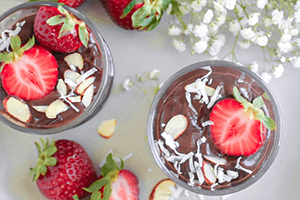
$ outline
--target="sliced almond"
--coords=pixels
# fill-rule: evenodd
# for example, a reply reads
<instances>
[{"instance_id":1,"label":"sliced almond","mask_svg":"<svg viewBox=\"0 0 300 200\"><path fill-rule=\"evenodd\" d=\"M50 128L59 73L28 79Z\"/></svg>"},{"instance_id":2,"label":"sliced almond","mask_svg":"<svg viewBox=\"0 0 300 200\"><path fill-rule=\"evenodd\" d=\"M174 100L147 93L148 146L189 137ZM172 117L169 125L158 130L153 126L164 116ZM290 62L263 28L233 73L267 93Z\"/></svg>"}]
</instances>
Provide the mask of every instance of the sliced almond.
<instances>
[{"instance_id":1,"label":"sliced almond","mask_svg":"<svg viewBox=\"0 0 300 200\"><path fill-rule=\"evenodd\" d=\"M64 59L67 63L69 66L74 65L80 69L81 71L83 68L84 64L83 59L81 55L82 54L77 53L74 53L67 55Z\"/></svg>"},{"instance_id":2,"label":"sliced almond","mask_svg":"<svg viewBox=\"0 0 300 200\"><path fill-rule=\"evenodd\" d=\"M76 89L75 90L76 93L82 95L83 95L83 94L88 87L92 84L93 84L96 78L97 77L92 76L86 79L78 85Z\"/></svg>"},{"instance_id":3,"label":"sliced almond","mask_svg":"<svg viewBox=\"0 0 300 200\"><path fill-rule=\"evenodd\" d=\"M106 120L101 123L98 127L98 129L97 129L99 134L103 137L109 139L107 138L111 138L114 133L116 126L117 121L114 119L109 119L111 120Z\"/></svg>"},{"instance_id":4,"label":"sliced almond","mask_svg":"<svg viewBox=\"0 0 300 200\"><path fill-rule=\"evenodd\" d=\"M173 138L175 140L181 136L186 129L188 124L187 118L183 115L182 114L178 114L178 115L173 116L167 123L164 131L171 135Z\"/></svg>"},{"instance_id":5,"label":"sliced almond","mask_svg":"<svg viewBox=\"0 0 300 200\"><path fill-rule=\"evenodd\" d=\"M59 90L60 95L64 95L64 97L67 93L67 87L64 81L62 80L64 79L58 79L58 82L56 88L58 92Z\"/></svg>"},{"instance_id":6,"label":"sliced almond","mask_svg":"<svg viewBox=\"0 0 300 200\"><path fill-rule=\"evenodd\" d=\"M40 106L32 106L36 111L45 113L48 106L42 105Z\"/></svg>"},{"instance_id":7,"label":"sliced almond","mask_svg":"<svg viewBox=\"0 0 300 200\"><path fill-rule=\"evenodd\" d=\"M74 71L68 69L68 71L67 69L64 73L64 78L65 80L68 79L75 83L76 85L76 80L81 76L80 74Z\"/></svg>"},{"instance_id":8,"label":"sliced almond","mask_svg":"<svg viewBox=\"0 0 300 200\"><path fill-rule=\"evenodd\" d=\"M175 182L170 179L164 179L160 181L154 186L154 187L151 192L150 197L149 195L149 200L166 200L170 199L170 198L172 194L172 190L169 188L175 188Z\"/></svg>"},{"instance_id":9,"label":"sliced almond","mask_svg":"<svg viewBox=\"0 0 300 200\"><path fill-rule=\"evenodd\" d=\"M204 157L205 158L211 162L215 164L224 165L226 164L226 159L224 158L219 157L210 155L203 155Z\"/></svg>"},{"instance_id":10,"label":"sliced almond","mask_svg":"<svg viewBox=\"0 0 300 200\"><path fill-rule=\"evenodd\" d=\"M47 117L47 118L51 119L56 118L58 114L67 110L68 109L68 105L67 105L62 101L58 99L57 99L48 106L45 113Z\"/></svg>"},{"instance_id":11,"label":"sliced almond","mask_svg":"<svg viewBox=\"0 0 300 200\"><path fill-rule=\"evenodd\" d=\"M205 85L205 90L207 95L211 97L211 95L212 97L215 92L215 89L212 87Z\"/></svg>"},{"instance_id":12,"label":"sliced almond","mask_svg":"<svg viewBox=\"0 0 300 200\"><path fill-rule=\"evenodd\" d=\"M25 102L18 98L11 96L7 96L3 101L3 106L7 112L9 114L19 120L25 123L29 122L31 120L32 116L32 115L28 106Z\"/></svg>"},{"instance_id":13,"label":"sliced almond","mask_svg":"<svg viewBox=\"0 0 300 200\"><path fill-rule=\"evenodd\" d=\"M206 162L203 161L203 164L202 169L206 182L210 185L214 184L216 182L217 178L215 175L214 170L212 166Z\"/></svg>"},{"instance_id":14,"label":"sliced almond","mask_svg":"<svg viewBox=\"0 0 300 200\"><path fill-rule=\"evenodd\" d=\"M81 96L71 96L73 97L68 97L68 100L72 103L81 102Z\"/></svg>"},{"instance_id":15,"label":"sliced almond","mask_svg":"<svg viewBox=\"0 0 300 200\"><path fill-rule=\"evenodd\" d=\"M86 107L87 107L91 104L93 97L94 90L94 86L92 83L84 92L82 99L82 104Z\"/></svg>"}]
</instances>

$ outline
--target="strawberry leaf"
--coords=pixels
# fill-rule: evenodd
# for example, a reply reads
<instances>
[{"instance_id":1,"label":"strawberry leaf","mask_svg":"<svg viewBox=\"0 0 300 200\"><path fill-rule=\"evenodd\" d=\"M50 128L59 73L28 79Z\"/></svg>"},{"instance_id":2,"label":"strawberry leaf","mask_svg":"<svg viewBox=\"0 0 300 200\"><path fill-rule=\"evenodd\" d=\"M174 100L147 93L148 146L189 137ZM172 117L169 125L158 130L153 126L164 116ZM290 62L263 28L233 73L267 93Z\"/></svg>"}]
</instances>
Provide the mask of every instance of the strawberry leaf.
<instances>
[{"instance_id":1,"label":"strawberry leaf","mask_svg":"<svg viewBox=\"0 0 300 200\"><path fill-rule=\"evenodd\" d=\"M18 52L20 48L21 44L21 40L19 36L17 35L15 36L11 36L11 41L10 43L11 47L14 52Z\"/></svg>"},{"instance_id":2,"label":"strawberry leaf","mask_svg":"<svg viewBox=\"0 0 300 200\"><path fill-rule=\"evenodd\" d=\"M259 108L263 107L264 103L263 99L260 95L260 97L257 97L255 100L254 98L253 105Z\"/></svg>"},{"instance_id":3,"label":"strawberry leaf","mask_svg":"<svg viewBox=\"0 0 300 200\"><path fill-rule=\"evenodd\" d=\"M73 199L75 200L79 200L78 195L77 194L73 196Z\"/></svg>"},{"instance_id":4,"label":"strawberry leaf","mask_svg":"<svg viewBox=\"0 0 300 200\"><path fill-rule=\"evenodd\" d=\"M262 118L262 121L266 128L270 130L276 130L277 127L275 121L268 117L264 115Z\"/></svg>"},{"instance_id":5,"label":"strawberry leaf","mask_svg":"<svg viewBox=\"0 0 300 200\"><path fill-rule=\"evenodd\" d=\"M104 199L107 200L105 199L109 200L111 193L112 193L111 182L109 182L104 188L103 195L103 199Z\"/></svg>"},{"instance_id":6,"label":"strawberry leaf","mask_svg":"<svg viewBox=\"0 0 300 200\"><path fill-rule=\"evenodd\" d=\"M91 198L93 200L100 200L102 195L101 196L101 192L100 191L96 191L92 193Z\"/></svg>"},{"instance_id":7,"label":"strawberry leaf","mask_svg":"<svg viewBox=\"0 0 300 200\"><path fill-rule=\"evenodd\" d=\"M80 40L83 44L86 48L89 40L89 34L86 27L85 23L81 22L83 23L80 23L79 28L79 36Z\"/></svg>"},{"instance_id":8,"label":"strawberry leaf","mask_svg":"<svg viewBox=\"0 0 300 200\"><path fill-rule=\"evenodd\" d=\"M90 193L92 193L99 190L105 185L109 182L106 178L102 177L104 178L99 179L93 183L91 184L89 188L83 188L84 190Z\"/></svg>"},{"instance_id":9,"label":"strawberry leaf","mask_svg":"<svg viewBox=\"0 0 300 200\"><path fill-rule=\"evenodd\" d=\"M123 18L127 16L133 8L135 6L136 2L136 0L132 0L125 8L123 11L123 13L120 18Z\"/></svg>"}]
</instances>

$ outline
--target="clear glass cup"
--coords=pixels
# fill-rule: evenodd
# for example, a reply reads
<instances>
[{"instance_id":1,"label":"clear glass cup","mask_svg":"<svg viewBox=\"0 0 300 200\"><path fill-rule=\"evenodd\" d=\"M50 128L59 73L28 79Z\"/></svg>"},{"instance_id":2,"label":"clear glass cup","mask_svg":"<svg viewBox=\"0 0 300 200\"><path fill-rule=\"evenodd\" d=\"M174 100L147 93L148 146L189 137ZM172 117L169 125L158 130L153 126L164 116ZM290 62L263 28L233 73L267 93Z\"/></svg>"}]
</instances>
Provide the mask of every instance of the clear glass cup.
<instances>
[{"instance_id":1,"label":"clear glass cup","mask_svg":"<svg viewBox=\"0 0 300 200\"><path fill-rule=\"evenodd\" d=\"M267 172L274 160L279 149L282 130L282 124L280 112L278 104L274 96L267 85L261 78L250 70L238 64L224 61L204 61L195 63L181 69L171 76L162 86L153 100L148 117L147 130L148 140L153 157L157 164L166 175L178 185L195 193L212 196L219 196L234 193L243 190L256 182ZM252 83L243 85L249 89L262 90L266 93L263 95L266 107L264 107L265 111L277 124L277 129L274 131L267 130L267 137L263 145L258 152L247 157L241 157L252 167L253 164L253 171L245 175L245 172L237 169L233 169L244 175L232 180L231 182L226 182L218 185L212 186L197 184L197 173L193 172L194 175L193 184L187 179L190 177L183 177L177 172L174 164L166 160L168 153L163 151L157 141L160 140L165 141L161 135L166 124L162 122L163 117L169 116L168 111L176 113L176 109L179 110L183 107L181 102L176 100L175 103L169 103L175 96L176 92L172 93L177 88L182 87L183 81L188 81L192 82L201 77L198 73L206 67L220 66L219 77L221 81L224 77L228 78L228 74L225 76L221 75L229 72L233 74L230 79L236 79L234 84L243 84L244 80ZM191 136L187 136L182 139L178 138L179 148L182 143L182 150L193 144L192 152L196 153L197 149L195 144L197 139L192 139L195 135ZM175 153L168 146L163 143L164 147L171 153ZM182 173L184 169L191 170L187 164L181 167ZM166 105L171 106L162 111L161 108ZM207 143L203 140L203 144L208 146L209 140ZM238 157L233 157L236 163ZM192 133L183 132L183 135ZM215 164L217 170L222 165L216 166ZM241 164L246 168L245 162ZM193 159L197 161L194 154ZM250 164L254 159L255 163ZM245 90L240 92L245 94ZM227 84L224 82L224 88ZM217 156L223 156L221 153ZM214 147L210 146L208 149Z\"/></svg>"},{"instance_id":2,"label":"clear glass cup","mask_svg":"<svg viewBox=\"0 0 300 200\"><path fill-rule=\"evenodd\" d=\"M107 44L96 27L89 19L76 9L64 5L64 8L86 24L91 33L92 36L95 41L101 57L101 62L98 62L99 66L97 65L98 68L102 69L102 76L99 88L93 99L92 103L76 118L66 124L56 127L45 125L37 126L28 128L28 125L22 122L16 120L8 115L4 109L2 102L4 97L7 96L2 92L0 95L0 120L4 123L13 128L26 133L39 134L51 134L60 132L77 126L87 121L95 115L101 108L110 94L112 83L113 83L114 73L113 61L111 53ZM42 6L52 6L57 7L59 3L53 2L31 2L20 4L8 10L0 15L0 33L10 28L18 21L24 18L24 17L33 15L37 13L38 9Z\"/></svg>"}]
</instances>

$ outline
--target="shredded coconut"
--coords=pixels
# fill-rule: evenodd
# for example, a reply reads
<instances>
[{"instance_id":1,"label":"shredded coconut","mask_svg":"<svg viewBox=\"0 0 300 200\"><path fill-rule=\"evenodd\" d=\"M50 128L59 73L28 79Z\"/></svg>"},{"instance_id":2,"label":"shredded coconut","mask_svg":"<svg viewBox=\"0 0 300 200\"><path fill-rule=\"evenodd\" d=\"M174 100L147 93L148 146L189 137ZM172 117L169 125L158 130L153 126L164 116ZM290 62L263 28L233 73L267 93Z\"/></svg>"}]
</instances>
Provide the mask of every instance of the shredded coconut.
<instances>
[{"instance_id":1,"label":"shredded coconut","mask_svg":"<svg viewBox=\"0 0 300 200\"><path fill-rule=\"evenodd\" d=\"M237 160L237 162L235 168L238 169L239 169L249 174L253 173L252 172L251 170L245 168L240 165L240 161L242 157L239 157Z\"/></svg>"},{"instance_id":2,"label":"shredded coconut","mask_svg":"<svg viewBox=\"0 0 300 200\"><path fill-rule=\"evenodd\" d=\"M19 23L18 24L17 22L15 30L5 30L1 33L0 44L0 51L7 50L5 51L10 52L9 48L10 44L11 37L14 36L18 35L21 30L21 27L27 22L25 21Z\"/></svg>"}]
</instances>

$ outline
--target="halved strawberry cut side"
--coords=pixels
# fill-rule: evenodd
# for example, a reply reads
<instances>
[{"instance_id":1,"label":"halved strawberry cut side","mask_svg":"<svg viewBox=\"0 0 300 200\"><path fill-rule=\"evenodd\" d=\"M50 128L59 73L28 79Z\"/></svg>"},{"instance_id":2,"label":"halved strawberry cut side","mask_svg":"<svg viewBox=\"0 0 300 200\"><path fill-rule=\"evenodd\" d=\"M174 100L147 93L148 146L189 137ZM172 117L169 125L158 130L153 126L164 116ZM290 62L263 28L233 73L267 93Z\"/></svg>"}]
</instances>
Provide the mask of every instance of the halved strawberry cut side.
<instances>
[{"instance_id":1,"label":"halved strawberry cut side","mask_svg":"<svg viewBox=\"0 0 300 200\"><path fill-rule=\"evenodd\" d=\"M57 81L58 71L58 65L56 60L54 56L47 50L40 46L36 45L30 49L25 51L21 57L13 63L8 63L4 65L1 74L2 83L3 87L9 95L13 95L18 97L24 100L33 100L42 98L49 94L53 90L55 86Z\"/></svg>"},{"instance_id":2,"label":"halved strawberry cut side","mask_svg":"<svg viewBox=\"0 0 300 200\"><path fill-rule=\"evenodd\" d=\"M210 119L214 124L210 126L211 136L214 143L221 153L236 156L245 155L243 156L248 156L257 152L263 144L265 140L266 136L266 129L262 122L256 119L252 119L245 113L243 105L235 99L226 99L219 102L214 106L210 115Z\"/></svg>"}]
</instances>

